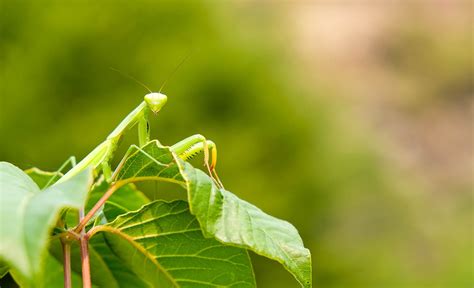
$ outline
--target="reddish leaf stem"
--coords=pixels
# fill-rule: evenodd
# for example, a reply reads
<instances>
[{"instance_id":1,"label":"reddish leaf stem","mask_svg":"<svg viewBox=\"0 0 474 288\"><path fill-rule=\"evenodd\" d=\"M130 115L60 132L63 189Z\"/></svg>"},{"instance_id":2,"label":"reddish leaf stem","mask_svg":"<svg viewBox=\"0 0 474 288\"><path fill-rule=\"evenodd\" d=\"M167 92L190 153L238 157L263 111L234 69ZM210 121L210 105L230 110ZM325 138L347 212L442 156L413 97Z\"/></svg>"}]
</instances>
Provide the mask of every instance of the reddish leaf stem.
<instances>
[{"instance_id":1,"label":"reddish leaf stem","mask_svg":"<svg viewBox=\"0 0 474 288\"><path fill-rule=\"evenodd\" d=\"M82 274L83 288L91 288L91 281L90 264L89 257L88 240L88 236L85 234L81 236L80 244L81 248L81 254L82 270Z\"/></svg>"},{"instance_id":2,"label":"reddish leaf stem","mask_svg":"<svg viewBox=\"0 0 474 288\"><path fill-rule=\"evenodd\" d=\"M85 224L80 230L80 246L81 254L82 274L83 288L91 288L91 284L90 263L89 256L88 241L89 237L88 236L85 232ZM79 214L79 218L81 224L84 220L84 209L80 209Z\"/></svg>"},{"instance_id":3,"label":"reddish leaf stem","mask_svg":"<svg viewBox=\"0 0 474 288\"><path fill-rule=\"evenodd\" d=\"M61 239L61 243L63 252L63 256L64 278L64 287L66 288L70 288L72 287L71 280L71 246L69 241Z\"/></svg>"},{"instance_id":4,"label":"reddish leaf stem","mask_svg":"<svg viewBox=\"0 0 474 288\"><path fill-rule=\"evenodd\" d=\"M78 224L74 230L74 232L79 233L84 229L88 222L94 215L104 204L113 193L119 188L124 185L122 182L116 182L116 183L112 185L93 207L84 217L80 219L80 223Z\"/></svg>"}]
</instances>

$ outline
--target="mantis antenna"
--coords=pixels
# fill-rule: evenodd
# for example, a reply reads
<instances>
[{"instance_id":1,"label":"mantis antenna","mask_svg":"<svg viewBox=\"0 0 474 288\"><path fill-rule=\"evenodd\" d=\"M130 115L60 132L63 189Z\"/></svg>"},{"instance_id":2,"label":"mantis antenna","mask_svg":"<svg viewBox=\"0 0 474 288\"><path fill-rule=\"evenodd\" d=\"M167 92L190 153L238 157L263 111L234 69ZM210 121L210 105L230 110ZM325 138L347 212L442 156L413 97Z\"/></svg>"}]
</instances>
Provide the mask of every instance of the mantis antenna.
<instances>
[{"instance_id":1,"label":"mantis antenna","mask_svg":"<svg viewBox=\"0 0 474 288\"><path fill-rule=\"evenodd\" d=\"M138 84L145 88L145 89L151 93L153 93L147 86L132 76L121 71L112 67L108 67L112 70L127 78L128 78L134 81Z\"/></svg>"},{"instance_id":2,"label":"mantis antenna","mask_svg":"<svg viewBox=\"0 0 474 288\"><path fill-rule=\"evenodd\" d=\"M191 50L181 61L169 75L165 80L161 86L158 92L160 93L167 83L172 77L179 69L182 65L191 55Z\"/></svg>"},{"instance_id":3,"label":"mantis antenna","mask_svg":"<svg viewBox=\"0 0 474 288\"><path fill-rule=\"evenodd\" d=\"M162 90L175 73L177 72L182 65L191 55L191 50L181 61L169 75L165 80L161 86L158 92L160 94ZM119 70L115 68L111 67L108 68L118 73L123 76L132 80L141 86L145 88L148 92L153 93L145 84L138 80L134 77Z\"/></svg>"}]
</instances>

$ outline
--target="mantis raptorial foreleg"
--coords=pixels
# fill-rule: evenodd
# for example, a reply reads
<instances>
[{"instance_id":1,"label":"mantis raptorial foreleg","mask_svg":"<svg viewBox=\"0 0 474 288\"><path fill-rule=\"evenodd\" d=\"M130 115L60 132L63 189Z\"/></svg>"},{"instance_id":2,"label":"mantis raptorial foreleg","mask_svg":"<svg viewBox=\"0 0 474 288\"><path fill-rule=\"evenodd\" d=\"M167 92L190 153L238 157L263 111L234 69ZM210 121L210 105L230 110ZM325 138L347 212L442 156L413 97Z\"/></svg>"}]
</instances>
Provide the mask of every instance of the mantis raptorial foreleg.
<instances>
[{"instance_id":1,"label":"mantis raptorial foreleg","mask_svg":"<svg viewBox=\"0 0 474 288\"><path fill-rule=\"evenodd\" d=\"M203 136L199 134L196 134L178 142L169 148L183 160L188 160L192 158L199 153L204 152L204 164L208 171L210 176L215 180L217 184L223 188L223 186L218 176L215 168L217 163L217 148L214 142L210 140L208 140ZM209 157L211 161L209 165ZM211 153L209 156L209 149Z\"/></svg>"},{"instance_id":2,"label":"mantis raptorial foreleg","mask_svg":"<svg viewBox=\"0 0 474 288\"><path fill-rule=\"evenodd\" d=\"M216 159L217 151L214 142L207 140L203 135L197 134L186 138L171 146L170 149L174 152L181 157L181 154L184 158L188 159L192 158L194 155L202 151L204 151L205 164L210 172L216 163ZM209 149L213 149L212 150L213 155L211 164L209 166ZM200 144L200 148L196 147Z\"/></svg>"}]
</instances>

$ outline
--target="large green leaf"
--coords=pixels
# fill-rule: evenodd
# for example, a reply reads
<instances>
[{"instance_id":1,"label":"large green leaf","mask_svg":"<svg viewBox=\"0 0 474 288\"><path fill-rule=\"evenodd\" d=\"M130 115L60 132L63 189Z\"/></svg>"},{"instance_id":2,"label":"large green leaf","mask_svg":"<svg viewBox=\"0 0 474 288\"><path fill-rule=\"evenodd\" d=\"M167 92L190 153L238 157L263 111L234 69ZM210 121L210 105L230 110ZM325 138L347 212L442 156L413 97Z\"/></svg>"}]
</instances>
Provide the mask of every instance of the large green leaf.
<instances>
[{"instance_id":1,"label":"large green leaf","mask_svg":"<svg viewBox=\"0 0 474 288\"><path fill-rule=\"evenodd\" d=\"M62 175L61 173L55 172L50 172L42 170L38 168L34 167L26 170L24 172L37 184L40 189L43 189L47 184L51 185L55 183ZM10 270L9 265L4 262L0 261L0 278L4 277L6 273ZM52 281L47 282L50 284L51 282ZM55 265L53 264L47 264L50 265ZM45 280L44 278L43 281Z\"/></svg>"},{"instance_id":2,"label":"large green leaf","mask_svg":"<svg viewBox=\"0 0 474 288\"><path fill-rule=\"evenodd\" d=\"M294 226L287 222L268 215L253 205L239 198L230 192L217 187L209 176L200 170L193 167L188 163L180 160L172 153L168 147L163 147L157 141L152 141L142 148L136 147L132 149L117 176L120 179L135 178L160 180L174 182L186 187L191 211L197 218L206 237L214 237L221 242L249 249L259 254L275 260L283 264L286 269L291 272L303 287L311 287L312 283L311 274L311 258L310 251L304 247L302 240Z\"/></svg>"},{"instance_id":3,"label":"large green leaf","mask_svg":"<svg viewBox=\"0 0 474 288\"><path fill-rule=\"evenodd\" d=\"M38 185L39 189L43 189L56 183L63 175L63 174L59 172L55 172L45 171L35 167L23 171ZM66 209L62 212L66 212L62 216L66 223L65 228L69 227L73 227L77 225L79 221L78 217L78 210L74 209Z\"/></svg>"},{"instance_id":4,"label":"large green leaf","mask_svg":"<svg viewBox=\"0 0 474 288\"><path fill-rule=\"evenodd\" d=\"M102 234L108 247L120 260L113 259L112 265L125 264L128 269L145 281L152 287L255 287L255 282L252 267L246 250L239 248L225 245L213 239L203 237L198 221L189 211L188 204L184 201L175 201L170 203L162 201L155 201L145 206L137 212L133 212L120 216L108 226L97 227L95 233Z\"/></svg>"},{"instance_id":5,"label":"large green leaf","mask_svg":"<svg viewBox=\"0 0 474 288\"><path fill-rule=\"evenodd\" d=\"M185 163L183 172L188 182L188 194L192 213L195 214L205 231L222 242L234 244L250 249L259 254L276 260L284 265L296 278L303 287L311 287L311 258L309 250L305 248L296 228L288 222L276 218L265 213L255 206L239 198L231 192L216 187L213 182L203 171L193 168L189 163Z\"/></svg>"},{"instance_id":6,"label":"large green leaf","mask_svg":"<svg viewBox=\"0 0 474 288\"><path fill-rule=\"evenodd\" d=\"M100 261L104 263L112 273L115 280L114 283L118 283L118 286L126 288L128 287L141 288L150 288L150 285L145 282L142 278L133 272L124 262L121 258L112 251L107 242L105 238L105 233L101 233L94 236L89 242L90 246L90 250L95 251L95 255L99 256L101 259ZM95 270L91 270L92 275L93 283L98 283L96 279L101 279L101 273ZM91 259L91 262L94 262L98 260ZM103 286L106 287L112 287L110 286ZM141 264L137 267L141 267ZM143 263L147 262L145 260Z\"/></svg>"},{"instance_id":7,"label":"large green leaf","mask_svg":"<svg viewBox=\"0 0 474 288\"><path fill-rule=\"evenodd\" d=\"M46 252L49 231L54 223L58 213L62 208L67 207L79 208L83 205L87 197L87 193L92 182L92 174L90 170L86 170L65 182L51 186L42 191L35 182L22 171L10 163L0 162L0 186L1 190L0 223L0 258L7 262L28 283L38 282L42 266L41 261Z\"/></svg>"},{"instance_id":8,"label":"large green leaf","mask_svg":"<svg viewBox=\"0 0 474 288\"><path fill-rule=\"evenodd\" d=\"M143 147L143 149L133 145L130 148L123 164L119 169L119 173L117 175L117 179L137 178L138 177L144 180L159 180L185 185L185 181L181 173L180 168L177 164L177 160L174 154L171 153L168 147L163 147L157 140L153 140Z\"/></svg>"}]
</instances>

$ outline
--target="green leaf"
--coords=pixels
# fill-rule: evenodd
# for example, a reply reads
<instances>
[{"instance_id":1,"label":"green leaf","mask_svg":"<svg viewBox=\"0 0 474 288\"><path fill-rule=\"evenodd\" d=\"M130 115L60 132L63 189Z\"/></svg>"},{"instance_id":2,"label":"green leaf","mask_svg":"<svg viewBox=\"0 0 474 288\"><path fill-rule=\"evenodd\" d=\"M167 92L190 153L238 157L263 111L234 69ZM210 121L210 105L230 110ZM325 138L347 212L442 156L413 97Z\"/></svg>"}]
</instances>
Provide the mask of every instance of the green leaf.
<instances>
[{"instance_id":1,"label":"green leaf","mask_svg":"<svg viewBox=\"0 0 474 288\"><path fill-rule=\"evenodd\" d=\"M187 189L191 213L195 215L201 225L205 237L214 237L223 243L245 248L279 262L292 274L303 287L312 287L311 270L311 258L310 251L304 247L302 240L294 226L287 222L268 215L253 205L239 198L230 192L223 189L219 189L208 175L176 157L167 147L163 147L157 141L152 141L142 148L132 146L131 151L118 174L118 179L136 178L175 182L183 186Z\"/></svg>"},{"instance_id":2,"label":"green leaf","mask_svg":"<svg viewBox=\"0 0 474 288\"><path fill-rule=\"evenodd\" d=\"M0 260L0 279L4 277L8 272L10 269L7 263L4 262Z\"/></svg>"},{"instance_id":3,"label":"green leaf","mask_svg":"<svg viewBox=\"0 0 474 288\"><path fill-rule=\"evenodd\" d=\"M37 282L42 268L41 261L46 251L49 231L52 227L59 211L65 207L80 208L84 203L90 186L92 182L92 175L91 170L86 170L67 181L49 187L42 191L30 177L18 168L8 162L0 162L0 185L1 189L0 226L0 258L7 262L22 277L29 283Z\"/></svg>"},{"instance_id":4,"label":"green leaf","mask_svg":"<svg viewBox=\"0 0 474 288\"><path fill-rule=\"evenodd\" d=\"M143 149L133 145L129 148L129 153L119 170L117 175L117 179L140 178L144 180L157 180L175 183L179 184L185 187L186 183L182 176L180 168L177 164L178 160L175 155L170 152L169 147L161 146L157 140L153 140L143 147Z\"/></svg>"},{"instance_id":5,"label":"green leaf","mask_svg":"<svg viewBox=\"0 0 474 288\"><path fill-rule=\"evenodd\" d=\"M95 233L101 233L110 250L121 260L113 263L121 263L153 287L255 287L254 277L249 257L245 249L225 245L213 239L203 237L198 221L189 211L186 201L175 201L170 203L162 201L155 201L145 206L137 212L133 212L120 216L113 222L107 226L97 227Z\"/></svg>"},{"instance_id":6,"label":"green leaf","mask_svg":"<svg viewBox=\"0 0 474 288\"><path fill-rule=\"evenodd\" d=\"M89 242L90 246L90 250L94 250L96 255L100 257L102 262L106 264L113 275L115 282L119 284L119 287L123 287L125 288L129 287L140 288L150 288L149 284L148 284L140 277L124 264L123 260L112 251L105 239L104 233L100 233L95 235ZM95 279L101 277L101 273L95 270L91 270L92 275L93 283L99 283ZM141 267L145 261L138 266ZM91 259L91 261L97 261L95 260Z\"/></svg>"},{"instance_id":7,"label":"green leaf","mask_svg":"<svg viewBox=\"0 0 474 288\"><path fill-rule=\"evenodd\" d=\"M288 222L276 218L265 213L255 206L239 198L231 192L216 187L213 182L203 171L194 168L188 163L184 163L184 174L188 182L188 194L192 212L198 219L205 232L215 237L222 242L236 245L250 249L256 253L278 261L285 266L288 271L292 272L303 287L311 287L311 258L310 251L305 248L296 228Z\"/></svg>"}]
</instances>

